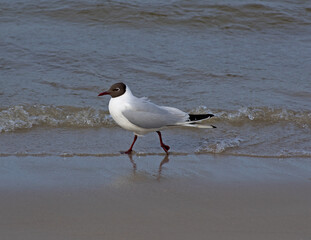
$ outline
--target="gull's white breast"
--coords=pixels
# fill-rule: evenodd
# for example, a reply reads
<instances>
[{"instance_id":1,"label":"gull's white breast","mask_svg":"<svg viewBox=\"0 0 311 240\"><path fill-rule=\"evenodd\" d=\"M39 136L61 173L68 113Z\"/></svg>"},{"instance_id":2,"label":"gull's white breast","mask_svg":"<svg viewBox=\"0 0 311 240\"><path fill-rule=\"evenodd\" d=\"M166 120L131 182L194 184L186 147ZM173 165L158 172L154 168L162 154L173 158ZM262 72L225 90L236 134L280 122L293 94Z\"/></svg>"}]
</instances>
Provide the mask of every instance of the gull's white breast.
<instances>
[{"instance_id":1,"label":"gull's white breast","mask_svg":"<svg viewBox=\"0 0 311 240\"><path fill-rule=\"evenodd\" d=\"M137 102L137 97L133 96L129 88L127 88L126 92L122 95L118 97L115 98L111 98L109 104L109 110L110 114L116 123L121 127L125 129L133 132L137 135L143 135L149 132L152 132L158 130L156 129L150 129L142 128L132 123L124 116L123 112L133 110L133 106L135 99Z\"/></svg>"}]
</instances>

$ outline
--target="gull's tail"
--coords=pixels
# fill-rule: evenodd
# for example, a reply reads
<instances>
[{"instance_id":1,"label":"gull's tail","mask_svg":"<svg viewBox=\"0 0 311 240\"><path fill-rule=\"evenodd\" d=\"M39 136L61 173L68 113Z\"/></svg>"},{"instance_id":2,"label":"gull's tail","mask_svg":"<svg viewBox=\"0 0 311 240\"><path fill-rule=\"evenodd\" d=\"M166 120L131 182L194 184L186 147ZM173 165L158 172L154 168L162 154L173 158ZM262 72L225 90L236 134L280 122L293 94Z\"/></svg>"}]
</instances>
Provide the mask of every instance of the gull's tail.
<instances>
[{"instance_id":1,"label":"gull's tail","mask_svg":"<svg viewBox=\"0 0 311 240\"><path fill-rule=\"evenodd\" d=\"M177 124L179 125L188 127L205 128L216 128L216 126L203 124L201 123L202 121L210 118L214 116L213 114L189 114L189 117L187 121L183 123Z\"/></svg>"}]
</instances>

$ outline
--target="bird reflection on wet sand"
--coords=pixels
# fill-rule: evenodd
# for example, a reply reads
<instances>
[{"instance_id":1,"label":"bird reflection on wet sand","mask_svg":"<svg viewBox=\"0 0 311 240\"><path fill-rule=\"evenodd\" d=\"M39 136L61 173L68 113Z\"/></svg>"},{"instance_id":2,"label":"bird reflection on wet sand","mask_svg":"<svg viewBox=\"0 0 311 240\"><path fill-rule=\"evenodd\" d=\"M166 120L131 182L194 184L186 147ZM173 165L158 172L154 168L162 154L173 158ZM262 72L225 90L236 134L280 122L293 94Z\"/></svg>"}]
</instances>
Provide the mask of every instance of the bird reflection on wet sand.
<instances>
[{"instance_id":1,"label":"bird reflection on wet sand","mask_svg":"<svg viewBox=\"0 0 311 240\"><path fill-rule=\"evenodd\" d=\"M162 172L162 169L163 165L169 162L169 156L170 155L166 154L165 155L161 162L159 166L157 177L157 180L160 180ZM137 169L137 165L135 161L133 159L133 154L128 154L128 156L133 168L133 173L135 176Z\"/></svg>"}]
</instances>

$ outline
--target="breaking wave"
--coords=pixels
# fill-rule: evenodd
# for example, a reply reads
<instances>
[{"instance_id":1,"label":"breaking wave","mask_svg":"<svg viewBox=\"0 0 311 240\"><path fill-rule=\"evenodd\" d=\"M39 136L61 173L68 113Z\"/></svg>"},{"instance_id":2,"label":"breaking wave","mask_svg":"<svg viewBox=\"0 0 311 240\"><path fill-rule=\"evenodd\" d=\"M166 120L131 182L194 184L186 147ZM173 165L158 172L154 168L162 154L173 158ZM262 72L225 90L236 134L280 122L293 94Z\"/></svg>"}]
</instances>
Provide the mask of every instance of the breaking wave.
<instances>
[{"instance_id":1,"label":"breaking wave","mask_svg":"<svg viewBox=\"0 0 311 240\"><path fill-rule=\"evenodd\" d=\"M92 127L111 126L114 124L108 112L93 109L88 107L84 108L81 108L69 106L49 106L41 105L25 106L19 105L4 109L0 110L0 132L9 132L14 131L20 129L28 129L39 126L60 127Z\"/></svg>"},{"instance_id":2,"label":"breaking wave","mask_svg":"<svg viewBox=\"0 0 311 240\"><path fill-rule=\"evenodd\" d=\"M226 139L218 140L210 144L207 142L203 143L203 146L200 147L194 152L199 153L222 153L229 149L235 148L240 146L240 145L243 140L241 138L235 137L237 138L230 139Z\"/></svg>"},{"instance_id":3,"label":"breaking wave","mask_svg":"<svg viewBox=\"0 0 311 240\"><path fill-rule=\"evenodd\" d=\"M204 141L195 151L196 154L222 154L232 156L236 156L260 158L293 158L297 157L302 158L311 158L311 151L307 150L299 149L286 149L288 148L278 149L278 147L271 152L267 151L262 151L255 148L251 150L245 150L245 146L246 148L250 140L246 140L239 137L230 137L226 138L216 139L212 141Z\"/></svg>"},{"instance_id":4,"label":"breaking wave","mask_svg":"<svg viewBox=\"0 0 311 240\"><path fill-rule=\"evenodd\" d=\"M96 127L111 127L116 125L110 116L108 111L98 110L91 107L56 106L50 105L18 105L4 109L0 109L0 132L10 132L22 129L29 129L42 126L49 127L75 127L79 128ZM200 107L191 111L193 113L212 113L216 116L208 121L215 123L219 123L224 122L230 124L245 124L253 122L267 124L276 124L282 122L294 123L303 128L311 128L311 112L305 111L296 111L284 109L277 109L265 107L256 108L246 107L234 111L216 110L210 110L205 107ZM215 151L221 152L222 147L218 144L215 148Z\"/></svg>"},{"instance_id":5,"label":"breaking wave","mask_svg":"<svg viewBox=\"0 0 311 240\"><path fill-rule=\"evenodd\" d=\"M224 121L233 124L250 123L252 122L268 124L274 124L282 122L294 123L301 127L306 128L311 128L311 111L297 111L281 108L259 107L243 107L237 110L232 110L226 111L217 109L215 110L209 110L206 106L202 106L192 111L195 113L212 113L216 116L212 120L216 122Z\"/></svg>"}]
</instances>

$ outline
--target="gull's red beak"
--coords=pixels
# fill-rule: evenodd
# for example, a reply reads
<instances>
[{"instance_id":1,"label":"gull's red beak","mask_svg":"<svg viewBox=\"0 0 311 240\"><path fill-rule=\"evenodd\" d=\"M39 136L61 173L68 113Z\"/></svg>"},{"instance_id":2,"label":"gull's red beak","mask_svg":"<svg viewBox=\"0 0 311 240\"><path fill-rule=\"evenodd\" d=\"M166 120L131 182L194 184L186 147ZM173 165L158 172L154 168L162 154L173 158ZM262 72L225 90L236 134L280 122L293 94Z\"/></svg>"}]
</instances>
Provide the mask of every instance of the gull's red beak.
<instances>
[{"instance_id":1,"label":"gull's red beak","mask_svg":"<svg viewBox=\"0 0 311 240\"><path fill-rule=\"evenodd\" d=\"M110 95L110 92L106 91L101 93L97 96Z\"/></svg>"}]
</instances>

